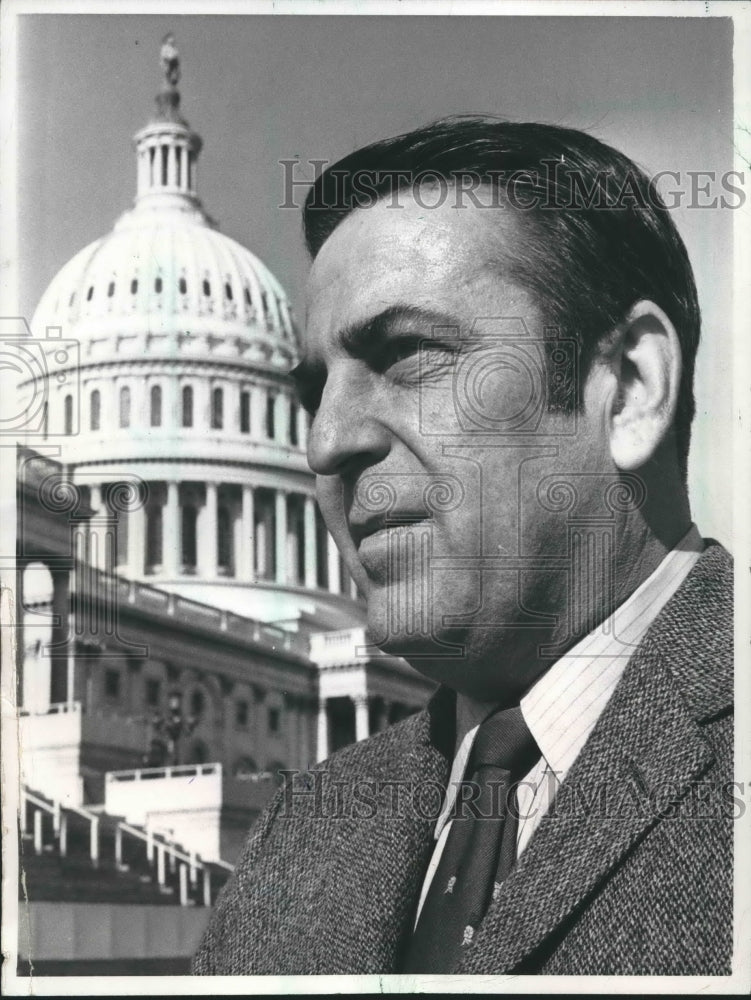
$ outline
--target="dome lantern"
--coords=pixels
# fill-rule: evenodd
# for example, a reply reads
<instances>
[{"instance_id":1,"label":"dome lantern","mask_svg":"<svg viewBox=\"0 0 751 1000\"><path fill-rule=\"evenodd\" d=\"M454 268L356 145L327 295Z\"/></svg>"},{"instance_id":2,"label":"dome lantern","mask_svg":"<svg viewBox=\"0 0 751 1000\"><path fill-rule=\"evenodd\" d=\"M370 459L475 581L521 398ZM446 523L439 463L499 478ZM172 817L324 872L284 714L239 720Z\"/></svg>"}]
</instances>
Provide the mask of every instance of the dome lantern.
<instances>
[{"instance_id":1,"label":"dome lantern","mask_svg":"<svg viewBox=\"0 0 751 1000\"><path fill-rule=\"evenodd\" d=\"M202 144L200 136L192 131L180 112L180 95L177 85L180 75L179 56L172 33L163 39L159 58L165 75L162 86L156 97L156 114L145 128L141 129L134 137L137 156L137 205L142 199L158 197L162 202L165 197L185 199L198 205L196 190L196 165Z\"/></svg>"}]
</instances>

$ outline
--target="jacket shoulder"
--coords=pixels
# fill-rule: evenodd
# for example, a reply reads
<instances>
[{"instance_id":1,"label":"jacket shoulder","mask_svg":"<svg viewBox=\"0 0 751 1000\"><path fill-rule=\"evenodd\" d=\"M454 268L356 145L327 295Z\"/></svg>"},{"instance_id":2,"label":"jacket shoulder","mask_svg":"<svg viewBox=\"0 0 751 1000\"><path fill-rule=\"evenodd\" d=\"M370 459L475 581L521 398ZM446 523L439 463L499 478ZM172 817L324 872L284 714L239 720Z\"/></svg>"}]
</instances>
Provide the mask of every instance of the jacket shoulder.
<instances>
[{"instance_id":1,"label":"jacket shoulder","mask_svg":"<svg viewBox=\"0 0 751 1000\"><path fill-rule=\"evenodd\" d=\"M720 543L708 538L704 551L685 580L649 628L638 655L648 652L666 663L697 721L705 720L728 710L733 705L733 557Z\"/></svg>"}]
</instances>

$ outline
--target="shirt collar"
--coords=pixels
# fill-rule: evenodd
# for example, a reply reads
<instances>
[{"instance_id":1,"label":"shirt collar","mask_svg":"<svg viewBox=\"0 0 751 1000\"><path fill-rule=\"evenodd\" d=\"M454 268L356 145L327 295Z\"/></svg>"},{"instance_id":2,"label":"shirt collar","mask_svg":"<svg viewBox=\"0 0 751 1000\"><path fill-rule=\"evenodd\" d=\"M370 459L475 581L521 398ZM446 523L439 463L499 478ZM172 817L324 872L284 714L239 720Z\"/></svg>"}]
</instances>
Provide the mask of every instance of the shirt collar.
<instances>
[{"instance_id":1,"label":"shirt collar","mask_svg":"<svg viewBox=\"0 0 751 1000\"><path fill-rule=\"evenodd\" d=\"M647 579L603 622L550 667L521 700L520 705L523 715L549 769L562 781L584 745L621 677L630 657L652 623L693 567L704 547L703 539L694 524ZM458 694L457 699L457 733L455 755L443 808L437 822L435 836L439 836L453 808L479 724L496 708L495 703L479 703Z\"/></svg>"}]
</instances>

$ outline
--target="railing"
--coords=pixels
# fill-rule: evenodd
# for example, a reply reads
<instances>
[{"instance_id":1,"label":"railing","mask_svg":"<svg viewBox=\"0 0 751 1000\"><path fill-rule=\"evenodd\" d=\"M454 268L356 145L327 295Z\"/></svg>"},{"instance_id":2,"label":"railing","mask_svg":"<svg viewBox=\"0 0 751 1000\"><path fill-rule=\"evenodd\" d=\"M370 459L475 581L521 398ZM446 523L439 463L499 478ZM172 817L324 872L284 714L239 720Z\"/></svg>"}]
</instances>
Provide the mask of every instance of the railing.
<instances>
[{"instance_id":1,"label":"railing","mask_svg":"<svg viewBox=\"0 0 751 1000\"><path fill-rule=\"evenodd\" d=\"M145 768L107 772L105 776L105 782L117 781L121 782L147 780L160 778L191 777L222 774L222 765L218 762L208 764L186 765L178 765L153 768Z\"/></svg>"},{"instance_id":2,"label":"railing","mask_svg":"<svg viewBox=\"0 0 751 1000\"><path fill-rule=\"evenodd\" d=\"M188 890L197 890L199 874L202 880L201 899L204 906L212 906L211 877L213 867L232 873L233 865L221 860L206 862L195 852L183 850L168 838L167 833L151 828L144 830L118 819L114 831L114 866L119 871L129 870L123 861L123 837L128 836L144 844L146 861L156 872L157 884L161 892L172 891L167 888L167 866L173 875L177 871L180 906L193 905ZM64 806L57 800L46 801L22 785L21 794L20 826L22 838L28 834L28 805L33 806L33 844L35 854L40 855L44 852L43 815L46 811L52 818L53 836L57 840L60 857L66 857L68 852L68 817L72 812L90 823L89 857L93 867L100 865L100 817L88 810L78 807ZM196 771L195 767L165 769L190 773ZM221 769L221 765L208 765L208 767Z\"/></svg>"},{"instance_id":3,"label":"railing","mask_svg":"<svg viewBox=\"0 0 751 1000\"><path fill-rule=\"evenodd\" d=\"M303 638L284 629L227 611L165 591L153 586L121 577L110 577L103 571L87 566L87 579L94 590L103 594L109 591L104 585L106 580L111 588L114 579L117 594L129 604L149 613L192 622L206 628L227 632L242 639L261 642L275 650L280 649L292 651L307 658L307 644ZM84 578L79 573L76 578Z\"/></svg>"},{"instance_id":4,"label":"railing","mask_svg":"<svg viewBox=\"0 0 751 1000\"><path fill-rule=\"evenodd\" d=\"M368 642L365 629L361 627L345 629L312 635L310 641L310 658L320 664L354 662L360 661L366 658Z\"/></svg>"},{"instance_id":5,"label":"railing","mask_svg":"<svg viewBox=\"0 0 751 1000\"><path fill-rule=\"evenodd\" d=\"M174 845L157 838L156 831L150 828L145 831L119 820L115 832L115 865L122 869L123 845L123 833L145 843L147 860L152 865L156 854L157 883L162 892L166 887L166 859L169 859L171 872L174 872L179 861L179 897L180 905L185 906L189 905L188 884L195 890L198 880L198 872L202 871L202 904L207 907L211 906L211 871L195 852L184 852ZM212 864L231 872L234 866L222 861L217 861Z\"/></svg>"},{"instance_id":6,"label":"railing","mask_svg":"<svg viewBox=\"0 0 751 1000\"><path fill-rule=\"evenodd\" d=\"M21 791L21 835L27 833L27 815L26 804L28 803L35 807L33 840L35 854L40 855L43 851L42 812L45 811L53 817L53 832L59 842L59 849L62 857L67 856L68 829L68 813L75 813L90 823L89 856L93 866L98 866L99 856L99 816L80 807L68 806L62 807L59 800L44 801L25 787Z\"/></svg>"},{"instance_id":7,"label":"railing","mask_svg":"<svg viewBox=\"0 0 751 1000\"><path fill-rule=\"evenodd\" d=\"M80 702L76 701L71 702L55 703L49 705L42 711L38 711L22 708L18 709L18 715L24 717L36 715L76 713L80 714L82 707Z\"/></svg>"}]
</instances>

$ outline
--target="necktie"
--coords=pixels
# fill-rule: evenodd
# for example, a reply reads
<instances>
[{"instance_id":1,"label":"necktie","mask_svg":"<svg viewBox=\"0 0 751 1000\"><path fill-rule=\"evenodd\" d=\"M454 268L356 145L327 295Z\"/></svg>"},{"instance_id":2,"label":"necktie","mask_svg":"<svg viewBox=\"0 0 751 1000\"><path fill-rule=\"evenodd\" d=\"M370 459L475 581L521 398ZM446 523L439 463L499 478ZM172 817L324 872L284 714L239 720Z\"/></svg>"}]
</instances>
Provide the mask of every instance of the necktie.
<instances>
[{"instance_id":1,"label":"necktie","mask_svg":"<svg viewBox=\"0 0 751 1000\"><path fill-rule=\"evenodd\" d=\"M518 707L496 712L479 727L469 760L466 777L458 791L457 805L442 855L425 899L418 923L408 947L402 971L416 973L450 973L461 956L462 948L469 944L492 899L494 890L506 876L515 863L518 816L515 809L514 786L539 759L540 753Z\"/></svg>"}]
</instances>

